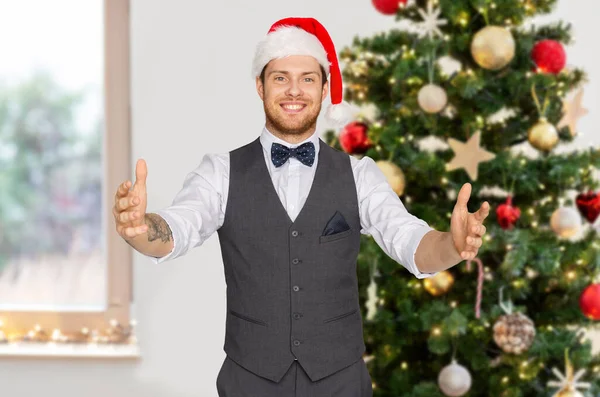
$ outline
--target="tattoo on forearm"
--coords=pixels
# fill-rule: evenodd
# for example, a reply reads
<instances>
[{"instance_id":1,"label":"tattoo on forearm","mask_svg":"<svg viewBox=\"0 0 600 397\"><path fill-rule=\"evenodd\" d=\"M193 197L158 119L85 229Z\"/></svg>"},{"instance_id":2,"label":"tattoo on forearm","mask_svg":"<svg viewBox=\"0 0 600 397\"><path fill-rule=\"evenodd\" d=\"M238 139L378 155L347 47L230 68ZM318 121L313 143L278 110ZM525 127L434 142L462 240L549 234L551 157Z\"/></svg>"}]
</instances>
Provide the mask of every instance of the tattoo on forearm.
<instances>
[{"instance_id":1,"label":"tattoo on forearm","mask_svg":"<svg viewBox=\"0 0 600 397\"><path fill-rule=\"evenodd\" d=\"M145 222L148 226L147 235L148 233L148 241L151 242L160 238L162 242L167 242L172 240L172 232L166 221L157 214L149 213L145 215Z\"/></svg>"}]
</instances>

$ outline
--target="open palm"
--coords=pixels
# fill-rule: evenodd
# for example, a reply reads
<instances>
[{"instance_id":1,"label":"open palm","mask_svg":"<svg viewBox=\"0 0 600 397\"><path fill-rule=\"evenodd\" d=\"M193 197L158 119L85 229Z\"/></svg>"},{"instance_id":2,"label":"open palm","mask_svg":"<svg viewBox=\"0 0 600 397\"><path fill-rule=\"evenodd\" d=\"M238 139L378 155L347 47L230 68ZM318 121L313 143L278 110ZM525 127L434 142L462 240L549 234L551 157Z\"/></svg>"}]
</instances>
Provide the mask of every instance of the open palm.
<instances>
[{"instance_id":1,"label":"open palm","mask_svg":"<svg viewBox=\"0 0 600 397\"><path fill-rule=\"evenodd\" d=\"M479 210L474 213L469 213L467 205L472 189L471 184L465 183L459 191L456 203L451 216L451 231L455 248L460 255L462 259L473 259L477 255L479 247L482 245L482 236L486 233L486 228L483 224L484 219L488 216L490 207L487 201L483 203Z\"/></svg>"}]
</instances>

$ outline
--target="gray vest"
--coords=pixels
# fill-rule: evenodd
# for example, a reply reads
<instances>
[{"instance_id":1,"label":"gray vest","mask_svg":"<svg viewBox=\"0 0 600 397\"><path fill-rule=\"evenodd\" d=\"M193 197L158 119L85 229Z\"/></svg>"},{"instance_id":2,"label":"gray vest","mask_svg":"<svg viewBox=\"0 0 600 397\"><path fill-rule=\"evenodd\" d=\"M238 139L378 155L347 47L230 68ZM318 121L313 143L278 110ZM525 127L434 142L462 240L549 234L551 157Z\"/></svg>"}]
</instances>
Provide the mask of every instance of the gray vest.
<instances>
[{"instance_id":1,"label":"gray vest","mask_svg":"<svg viewBox=\"0 0 600 397\"><path fill-rule=\"evenodd\" d=\"M361 358L365 350L362 318L359 301L356 263L360 247L360 224L357 191L348 154L331 147L319 138L320 150L313 183L306 201L294 222L290 218L275 189L266 165L260 139L230 151L230 170L229 189L224 223L218 232L224 265L224 273L227 286L227 311L224 350L231 359L255 374L278 383L296 359L314 382L337 371ZM322 237L326 224L336 211L341 212L351 229Z\"/></svg>"}]
</instances>

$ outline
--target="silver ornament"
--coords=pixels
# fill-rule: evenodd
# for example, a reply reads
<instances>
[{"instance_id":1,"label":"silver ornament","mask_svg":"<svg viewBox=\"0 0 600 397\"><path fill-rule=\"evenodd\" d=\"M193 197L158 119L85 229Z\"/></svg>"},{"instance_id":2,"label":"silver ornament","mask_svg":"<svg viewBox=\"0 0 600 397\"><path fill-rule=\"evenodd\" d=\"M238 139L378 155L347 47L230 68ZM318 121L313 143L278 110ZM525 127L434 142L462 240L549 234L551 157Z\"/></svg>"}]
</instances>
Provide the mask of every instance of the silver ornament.
<instances>
[{"instance_id":1,"label":"silver ornament","mask_svg":"<svg viewBox=\"0 0 600 397\"><path fill-rule=\"evenodd\" d=\"M463 366L457 363L458 362L453 358L451 364L443 368L438 377L438 385L443 393L447 396L452 397L457 397L462 396L470 390L472 382L471 376L468 370Z\"/></svg>"}]
</instances>

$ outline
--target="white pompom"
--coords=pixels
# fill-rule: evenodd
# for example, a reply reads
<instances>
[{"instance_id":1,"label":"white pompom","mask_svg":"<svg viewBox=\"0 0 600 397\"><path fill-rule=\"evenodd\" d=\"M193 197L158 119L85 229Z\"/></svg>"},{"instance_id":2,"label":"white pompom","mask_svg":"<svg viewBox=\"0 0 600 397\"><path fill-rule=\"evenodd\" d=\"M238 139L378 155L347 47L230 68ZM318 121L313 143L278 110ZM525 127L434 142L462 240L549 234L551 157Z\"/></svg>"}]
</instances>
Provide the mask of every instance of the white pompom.
<instances>
[{"instance_id":1,"label":"white pompom","mask_svg":"<svg viewBox=\"0 0 600 397\"><path fill-rule=\"evenodd\" d=\"M352 105L345 101L343 101L339 104L331 105L326 109L325 118L330 125L335 128L342 128L354 120L357 115L360 111L360 109L353 105Z\"/></svg>"}]
</instances>

